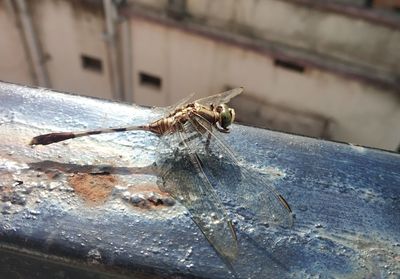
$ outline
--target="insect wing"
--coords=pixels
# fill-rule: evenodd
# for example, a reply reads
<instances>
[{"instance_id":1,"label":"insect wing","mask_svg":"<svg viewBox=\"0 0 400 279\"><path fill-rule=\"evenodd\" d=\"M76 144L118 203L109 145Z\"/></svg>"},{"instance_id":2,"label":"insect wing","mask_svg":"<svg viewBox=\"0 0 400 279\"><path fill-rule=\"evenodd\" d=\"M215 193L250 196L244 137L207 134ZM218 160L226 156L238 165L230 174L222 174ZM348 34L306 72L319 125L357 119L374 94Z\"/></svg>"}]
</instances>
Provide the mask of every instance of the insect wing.
<instances>
[{"instance_id":1,"label":"insect wing","mask_svg":"<svg viewBox=\"0 0 400 279\"><path fill-rule=\"evenodd\" d=\"M233 98L243 92L243 87L239 87L231 90L226 91L212 96L210 96L196 100L196 103L204 105L210 105L212 104L217 105L227 103Z\"/></svg>"},{"instance_id":2,"label":"insect wing","mask_svg":"<svg viewBox=\"0 0 400 279\"><path fill-rule=\"evenodd\" d=\"M171 109L172 111L180 107L182 107L189 103L192 98L194 97L195 93L191 93L191 94L178 101L177 103L172 106L171 105Z\"/></svg>"},{"instance_id":3,"label":"insect wing","mask_svg":"<svg viewBox=\"0 0 400 279\"><path fill-rule=\"evenodd\" d=\"M259 222L267 224L274 224L281 225L285 227L291 227L293 223L293 218L291 210L287 202L277 191L271 184L271 182L263 175L249 168L243 160L230 149L223 139L209 128L208 121L198 115L191 121L196 123L193 127L200 127L205 130L211 135L211 143L210 150L218 156L208 156L211 158L219 158L215 163L216 167L208 169L211 173L208 175L218 177L218 187L226 188L221 192L228 192L232 194L231 199L235 200L236 204L241 205L246 214L248 213Z\"/></svg>"},{"instance_id":4,"label":"insect wing","mask_svg":"<svg viewBox=\"0 0 400 279\"><path fill-rule=\"evenodd\" d=\"M178 101L178 102L173 105L166 107L165 109L169 111L167 112L172 112L181 107L183 107L187 104L188 104L195 94L196 93L191 93L191 94Z\"/></svg>"},{"instance_id":5,"label":"insect wing","mask_svg":"<svg viewBox=\"0 0 400 279\"><path fill-rule=\"evenodd\" d=\"M193 93L178 101L178 102L173 105L168 106L164 107L152 107L152 113L154 116L148 121L153 121L155 120L163 117L167 117L167 116L178 108L183 107L187 104L188 104L191 99L193 98L194 94L195 93Z\"/></svg>"},{"instance_id":6,"label":"insect wing","mask_svg":"<svg viewBox=\"0 0 400 279\"><path fill-rule=\"evenodd\" d=\"M220 255L231 261L235 259L238 249L236 235L231 222L226 213L221 201L218 197L208 178L203 170L202 163L196 151L197 147L195 144L196 140L199 135L188 125L185 124L181 125L181 131L169 135L169 141L175 141L171 146L179 145L179 151L175 151L174 158L168 159L171 161L162 163L165 169L162 175L163 184L162 189L170 194L188 209L193 220L198 226L209 242Z\"/></svg>"}]
</instances>

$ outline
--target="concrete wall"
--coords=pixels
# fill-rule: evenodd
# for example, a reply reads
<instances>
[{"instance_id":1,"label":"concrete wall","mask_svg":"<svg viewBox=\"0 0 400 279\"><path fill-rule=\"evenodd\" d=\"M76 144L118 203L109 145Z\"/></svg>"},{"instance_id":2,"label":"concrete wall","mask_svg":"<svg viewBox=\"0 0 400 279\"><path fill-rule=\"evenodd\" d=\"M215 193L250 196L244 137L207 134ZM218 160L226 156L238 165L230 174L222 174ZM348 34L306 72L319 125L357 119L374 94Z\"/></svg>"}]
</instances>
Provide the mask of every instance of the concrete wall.
<instances>
[{"instance_id":1,"label":"concrete wall","mask_svg":"<svg viewBox=\"0 0 400 279\"><path fill-rule=\"evenodd\" d=\"M374 6L375 7L391 9L396 8L400 8L400 0L375 0L373 4Z\"/></svg>"},{"instance_id":2,"label":"concrete wall","mask_svg":"<svg viewBox=\"0 0 400 279\"><path fill-rule=\"evenodd\" d=\"M111 85L111 75L109 69L108 52L105 34L105 26L102 2L96 1L41 0L39 1L26 1L30 15L32 19L34 32L44 57L44 67L49 77L49 86L54 89L62 91L72 92L84 95L112 99L113 95ZM31 69L32 63L29 55L30 51L24 40L24 34L20 22L20 12L15 2L11 1L0 0L0 30L1 34L0 47L0 79L7 81L32 85L38 85L35 79L35 75ZM96 59L101 62L101 70L93 70L93 68L83 66L83 56Z\"/></svg>"},{"instance_id":3,"label":"concrete wall","mask_svg":"<svg viewBox=\"0 0 400 279\"><path fill-rule=\"evenodd\" d=\"M188 12L193 18L212 26L217 26L252 36L286 44L329 56L346 61L370 67L383 72L394 72L400 75L400 53L399 49L400 41L400 34L398 30L348 16L321 10L308 8L304 6L287 1L275 0L267 0L259 1L255 0L239 1L225 0L214 1L210 0L199 1L193 0L187 0Z\"/></svg>"},{"instance_id":4,"label":"concrete wall","mask_svg":"<svg viewBox=\"0 0 400 279\"><path fill-rule=\"evenodd\" d=\"M200 35L181 27L188 23L216 27L224 31L272 41L308 51L310 55L323 54L356 65L367 66L381 73L395 75L399 73L399 32L394 29L337 14L308 9L287 1L227 1L194 1L188 0L187 5L190 16L179 27L179 22L169 25L163 24L163 20L147 20L146 16L128 15L119 29L123 52L121 69L124 79L126 99L139 104L161 106L171 105L194 91L200 97L220 92L229 87L244 86L247 93L233 101L238 113L238 120L274 129L394 150L400 145L400 131L397 127L400 120L400 99L396 88L385 89L309 65L300 71L277 66L273 57L254 49L231 44L214 37ZM39 1L28 1L38 39L46 60L45 65L52 88L96 97L113 98L107 44L104 37L105 25L101 1L43 0ZM2 0L0 4L0 79L19 83L34 84L21 33L16 24L17 15L11 13ZM165 17L168 1L154 1L136 0L129 3L150 5L152 11L159 11L160 18ZM97 72L82 66L82 54L102 61L102 70Z\"/></svg>"},{"instance_id":5,"label":"concrete wall","mask_svg":"<svg viewBox=\"0 0 400 279\"><path fill-rule=\"evenodd\" d=\"M35 2L30 2L36 28L44 53L49 57L46 64L51 82L52 87L59 90L79 93L85 95L106 98L112 98L112 94L108 61L107 50L103 35L104 29L104 20L102 14L102 6L92 8L81 5L76 1L64 1L42 0ZM102 64L102 72L82 68L81 55L86 55L95 58L100 59Z\"/></svg>"},{"instance_id":6,"label":"concrete wall","mask_svg":"<svg viewBox=\"0 0 400 279\"><path fill-rule=\"evenodd\" d=\"M263 110L269 106L283 107L287 110L295 111L293 123L304 123L312 115L314 120L307 124L308 134L316 136L327 134L334 140L347 141L364 145L392 149L397 148L400 138L400 129L394 129L400 120L400 96L396 92L384 90L352 80L314 69L309 69L302 73L276 67L270 57L258 53L224 44L179 30L137 18L132 20L133 74L134 101L138 103L148 105L152 104L161 105L171 104L191 92L198 92L197 97L219 92L228 87L244 86L248 97L252 99L257 98L258 102L253 102L254 110L268 125L268 118ZM158 76L162 79L163 84L160 90L139 84L139 74L143 71ZM323 124L314 125L328 120L328 131L323 131ZM242 104L250 104L245 99ZM236 102L237 107L241 106L240 102ZM290 131L300 132L295 129Z\"/></svg>"},{"instance_id":7,"label":"concrete wall","mask_svg":"<svg viewBox=\"0 0 400 279\"><path fill-rule=\"evenodd\" d=\"M137 4L145 6L149 8L154 9L161 11L165 10L167 8L168 4L168 0L128 0L129 4Z\"/></svg>"},{"instance_id":8,"label":"concrete wall","mask_svg":"<svg viewBox=\"0 0 400 279\"><path fill-rule=\"evenodd\" d=\"M32 85L34 84L33 77L30 69L29 58L25 52L23 39L11 6L5 1L0 1L0 75L0 80L23 84Z\"/></svg>"}]
</instances>

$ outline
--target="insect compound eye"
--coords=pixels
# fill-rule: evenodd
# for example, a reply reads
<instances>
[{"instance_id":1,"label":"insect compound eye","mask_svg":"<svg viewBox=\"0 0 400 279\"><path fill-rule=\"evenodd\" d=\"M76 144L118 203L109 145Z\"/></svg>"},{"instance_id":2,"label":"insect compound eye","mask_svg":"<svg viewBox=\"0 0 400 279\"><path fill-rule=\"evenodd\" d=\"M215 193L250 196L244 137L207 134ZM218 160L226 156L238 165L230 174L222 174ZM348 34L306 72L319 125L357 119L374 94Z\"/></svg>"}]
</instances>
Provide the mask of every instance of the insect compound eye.
<instances>
[{"instance_id":1,"label":"insect compound eye","mask_svg":"<svg viewBox=\"0 0 400 279\"><path fill-rule=\"evenodd\" d=\"M231 122L232 124L235 120L235 110L231 108L229 108L229 112L231 116Z\"/></svg>"},{"instance_id":2,"label":"insect compound eye","mask_svg":"<svg viewBox=\"0 0 400 279\"><path fill-rule=\"evenodd\" d=\"M220 113L220 126L225 129L233 122L233 117L231 110L224 110L224 111Z\"/></svg>"}]
</instances>

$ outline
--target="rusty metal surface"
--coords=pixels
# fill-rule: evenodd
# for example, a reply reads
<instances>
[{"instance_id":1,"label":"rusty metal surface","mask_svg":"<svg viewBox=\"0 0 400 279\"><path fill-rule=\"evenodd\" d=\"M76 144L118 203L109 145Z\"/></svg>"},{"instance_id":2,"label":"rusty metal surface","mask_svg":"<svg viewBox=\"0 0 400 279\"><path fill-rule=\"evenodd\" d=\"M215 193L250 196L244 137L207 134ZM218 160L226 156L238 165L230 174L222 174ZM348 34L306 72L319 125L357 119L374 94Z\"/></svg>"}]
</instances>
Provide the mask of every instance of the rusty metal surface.
<instances>
[{"instance_id":1,"label":"rusty metal surface","mask_svg":"<svg viewBox=\"0 0 400 279\"><path fill-rule=\"evenodd\" d=\"M184 207L158 188L154 164L157 158L158 138L145 132L134 132L94 136L51 145L32 148L27 145L33 136L51 131L78 130L98 127L142 124L157 116L157 110L4 83L0 83L0 251L3 256L0 262L2 275L18 274L18 269L3 273L11 261L6 261L15 250L22 255L32 257L44 266L49 260L85 270L101 271L103 276L121 275L137 278L236 278L398 278L400 270L400 155L356 146L318 140L236 125L225 138L235 151L246 159L253 170L269 178L271 182L287 199L296 215L294 226L290 229L267 227L242 213L242 208L227 201L225 205L234 220L239 242L239 256L232 266L236 276L216 253L193 222ZM217 190L225 202L231 194L227 187ZM72 278L76 273L65 272L65 277ZM80 275L90 278L83 270ZM263 185L252 185L257 189Z\"/></svg>"}]
</instances>

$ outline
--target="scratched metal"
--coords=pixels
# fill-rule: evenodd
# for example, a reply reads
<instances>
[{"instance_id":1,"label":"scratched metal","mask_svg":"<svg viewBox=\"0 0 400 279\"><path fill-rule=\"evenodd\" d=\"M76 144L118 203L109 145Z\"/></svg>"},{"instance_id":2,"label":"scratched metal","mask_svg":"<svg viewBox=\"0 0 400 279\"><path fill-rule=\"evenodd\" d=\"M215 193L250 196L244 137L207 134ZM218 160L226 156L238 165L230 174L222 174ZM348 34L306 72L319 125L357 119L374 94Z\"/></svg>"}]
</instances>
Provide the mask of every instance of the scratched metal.
<instances>
[{"instance_id":1,"label":"scratched metal","mask_svg":"<svg viewBox=\"0 0 400 279\"><path fill-rule=\"evenodd\" d=\"M31 147L27 145L33 136L52 131L78 130L108 126L119 126L145 123L160 115L157 110L4 83L0 83L0 225L1 277L24 275L22 269L11 270L12 255L19 252L21 261L27 256L40 264L42 270L56 273L57 267L42 268L53 263L62 263L65 277L74 277L75 273L66 271L65 266L84 268L83 277L89 269L109 276L119 274L135 278L242 278L400 278L400 158L398 154L356 146L313 139L236 125L224 137L234 150L244 158L255 173L265 176L286 198L295 213L295 223L292 229L270 227L258 223L237 204L228 186L217 190L235 224L239 243L239 255L231 268L220 258L192 220L184 207L158 188L157 175L154 171L160 145L156 137L145 132L99 135L46 146ZM222 181L230 182L229 174L223 173ZM252 185L256 193L264 185Z\"/></svg>"}]
</instances>

